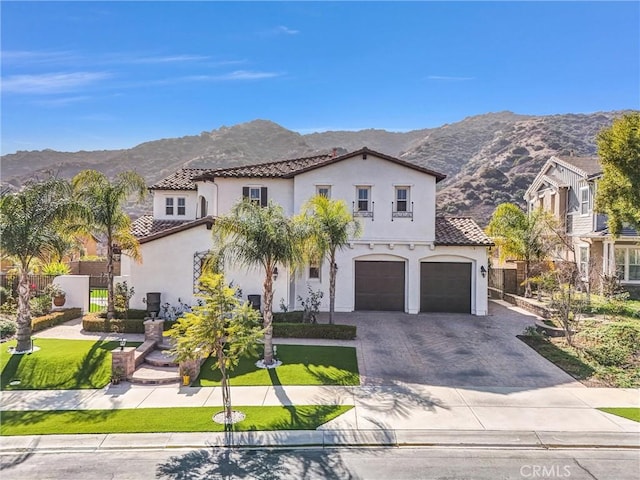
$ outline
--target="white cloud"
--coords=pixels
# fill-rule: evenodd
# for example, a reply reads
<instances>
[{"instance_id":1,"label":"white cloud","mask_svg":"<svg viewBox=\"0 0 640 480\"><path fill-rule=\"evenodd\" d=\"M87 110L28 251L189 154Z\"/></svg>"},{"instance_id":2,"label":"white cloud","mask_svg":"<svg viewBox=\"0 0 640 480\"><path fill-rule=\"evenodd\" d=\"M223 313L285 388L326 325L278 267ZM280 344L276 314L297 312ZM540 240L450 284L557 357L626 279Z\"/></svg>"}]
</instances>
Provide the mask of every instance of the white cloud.
<instances>
[{"instance_id":1,"label":"white cloud","mask_svg":"<svg viewBox=\"0 0 640 480\"><path fill-rule=\"evenodd\" d=\"M275 33L279 33L289 35L296 35L300 33L300 31L298 30L292 29L281 25L277 27L276 26Z\"/></svg>"},{"instance_id":2,"label":"white cloud","mask_svg":"<svg viewBox=\"0 0 640 480\"><path fill-rule=\"evenodd\" d=\"M70 97L64 97L48 99L44 99L33 102L35 105L54 108L63 107L69 105L86 101L91 99L93 97L87 96L72 96Z\"/></svg>"},{"instance_id":3,"label":"white cloud","mask_svg":"<svg viewBox=\"0 0 640 480\"><path fill-rule=\"evenodd\" d=\"M62 93L71 91L88 86L92 84L111 77L111 74L104 72L73 72L69 73L53 73L26 75L13 75L2 78L2 90L5 92L23 94L49 94Z\"/></svg>"},{"instance_id":4,"label":"white cloud","mask_svg":"<svg viewBox=\"0 0 640 480\"><path fill-rule=\"evenodd\" d=\"M468 81L473 80L476 78L475 77L453 76L431 75L430 74L427 78L428 80L445 81Z\"/></svg>"}]
</instances>

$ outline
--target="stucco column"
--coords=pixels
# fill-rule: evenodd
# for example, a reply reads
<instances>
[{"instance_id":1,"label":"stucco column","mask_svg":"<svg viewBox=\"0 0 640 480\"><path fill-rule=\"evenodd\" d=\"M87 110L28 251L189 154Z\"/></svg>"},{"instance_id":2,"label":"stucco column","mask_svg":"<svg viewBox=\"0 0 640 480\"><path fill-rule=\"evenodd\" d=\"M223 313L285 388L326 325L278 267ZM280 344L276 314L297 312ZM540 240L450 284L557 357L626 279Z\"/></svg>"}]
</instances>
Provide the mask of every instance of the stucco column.
<instances>
[{"instance_id":1,"label":"stucco column","mask_svg":"<svg viewBox=\"0 0 640 480\"><path fill-rule=\"evenodd\" d=\"M405 262L406 267L407 286L406 284L407 300L406 312L410 314L417 314L420 310L420 280L421 282L420 273L421 264L419 261L415 261L410 256L410 260Z\"/></svg>"}]
</instances>

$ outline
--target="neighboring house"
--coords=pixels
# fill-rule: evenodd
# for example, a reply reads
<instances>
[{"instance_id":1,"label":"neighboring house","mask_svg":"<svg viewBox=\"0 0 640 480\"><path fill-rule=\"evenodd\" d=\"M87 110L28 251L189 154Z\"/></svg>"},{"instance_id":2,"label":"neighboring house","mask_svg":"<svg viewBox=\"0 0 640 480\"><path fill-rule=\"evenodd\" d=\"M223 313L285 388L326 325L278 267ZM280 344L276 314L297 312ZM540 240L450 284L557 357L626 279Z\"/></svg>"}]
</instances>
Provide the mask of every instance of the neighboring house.
<instances>
[{"instance_id":1,"label":"neighboring house","mask_svg":"<svg viewBox=\"0 0 640 480\"><path fill-rule=\"evenodd\" d=\"M493 244L473 220L466 218L436 218L436 183L444 179L444 175L402 160L364 148L345 155L324 155L225 169L183 169L152 186L154 213L134 221L134 233L140 240L143 263L137 265L123 255L123 275L127 275L136 292L131 307L144 308L142 299L146 292L162 292L162 302L177 303L179 297L184 303L192 303L203 261L212 245L211 228L216 216L228 213L233 205L243 197L264 205L271 200L282 206L288 215L299 213L304 203L316 194L344 200L363 227L362 236L350 242L337 258L336 311L372 310L418 312L464 312L479 315L487 315L487 248ZM310 265L294 274L281 267L275 282L274 309L281 303L289 309L301 308L298 296L307 297L309 287L324 292L322 310L328 310L329 267L326 262L320 265ZM262 294L263 272L231 265L225 268L227 279L240 287L244 296Z\"/></svg>"},{"instance_id":2,"label":"neighboring house","mask_svg":"<svg viewBox=\"0 0 640 480\"><path fill-rule=\"evenodd\" d=\"M602 274L610 275L616 273L622 284L634 297L640 297L640 234L631 228L624 228L617 239L609 234L606 215L598 213L594 210L594 202L599 180L602 176L602 170L598 157L552 156L544 165L524 195L529 211L539 207L551 212L559 220L562 230L566 235L568 247L559 252L564 260L575 261L583 277L597 283Z\"/></svg>"}]
</instances>

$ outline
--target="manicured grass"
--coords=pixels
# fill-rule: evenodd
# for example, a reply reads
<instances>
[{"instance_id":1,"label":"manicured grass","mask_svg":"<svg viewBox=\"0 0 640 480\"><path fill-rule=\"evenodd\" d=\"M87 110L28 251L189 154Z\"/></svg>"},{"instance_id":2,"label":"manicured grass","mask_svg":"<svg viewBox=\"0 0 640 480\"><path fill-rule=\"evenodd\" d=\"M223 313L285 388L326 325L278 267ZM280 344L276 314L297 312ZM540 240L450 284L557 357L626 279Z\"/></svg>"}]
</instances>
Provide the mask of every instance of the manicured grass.
<instances>
[{"instance_id":1,"label":"manicured grass","mask_svg":"<svg viewBox=\"0 0 640 480\"><path fill-rule=\"evenodd\" d=\"M355 347L315 346L287 345L278 345L277 352L278 359L284 363L275 369L261 369L256 367L255 363L259 358L244 358L230 374L230 382L231 386L248 385L359 385L359 375ZM212 386L219 385L221 377L219 370L212 370L213 359L209 358L202 366L200 375L194 385L199 386Z\"/></svg>"},{"instance_id":2,"label":"manicured grass","mask_svg":"<svg viewBox=\"0 0 640 480\"><path fill-rule=\"evenodd\" d=\"M640 408L599 408L599 410L638 422L640 422Z\"/></svg>"},{"instance_id":3,"label":"manicured grass","mask_svg":"<svg viewBox=\"0 0 640 480\"><path fill-rule=\"evenodd\" d=\"M17 355L8 354L8 348L16 345L15 341L4 343L0 348L0 367L1 371L0 380L2 390L59 389L70 389L101 388L109 383L111 374L111 358L110 351L120 346L117 341L69 340L34 338L34 345L41 349L31 354ZM21 384L13 386L9 383L15 380L19 380ZM127 343L132 346L140 343Z\"/></svg>"},{"instance_id":4,"label":"manicured grass","mask_svg":"<svg viewBox=\"0 0 640 480\"><path fill-rule=\"evenodd\" d=\"M1 411L0 435L8 436L17 435L77 434L179 432L211 432L224 431L224 426L212 421L212 416L223 407L184 407L180 408L156 408L105 410L41 411ZM233 407L246 414L246 419L234 425L234 431L269 430L312 430L332 419L350 410L351 406L307 406Z\"/></svg>"}]
</instances>

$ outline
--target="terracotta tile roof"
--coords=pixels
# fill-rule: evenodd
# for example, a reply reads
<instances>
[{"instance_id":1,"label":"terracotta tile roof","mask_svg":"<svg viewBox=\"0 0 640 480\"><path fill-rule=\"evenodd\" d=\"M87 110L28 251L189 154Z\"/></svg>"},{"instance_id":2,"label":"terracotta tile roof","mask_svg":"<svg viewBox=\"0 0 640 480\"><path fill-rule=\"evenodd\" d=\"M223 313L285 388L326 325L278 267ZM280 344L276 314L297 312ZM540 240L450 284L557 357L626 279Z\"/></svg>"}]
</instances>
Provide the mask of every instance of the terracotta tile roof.
<instances>
[{"instance_id":1,"label":"terracotta tile roof","mask_svg":"<svg viewBox=\"0 0 640 480\"><path fill-rule=\"evenodd\" d=\"M566 156L560 156L556 158L576 168L588 177L594 176L598 175L602 173L602 168L600 164L599 157L595 156L586 157Z\"/></svg>"},{"instance_id":2,"label":"terracotta tile roof","mask_svg":"<svg viewBox=\"0 0 640 480\"><path fill-rule=\"evenodd\" d=\"M142 238L169 229L174 228L188 222L190 220L166 220L154 219L152 215L144 215L136 219L132 224L132 234L138 238Z\"/></svg>"},{"instance_id":3,"label":"terracotta tile roof","mask_svg":"<svg viewBox=\"0 0 640 480\"><path fill-rule=\"evenodd\" d=\"M474 220L468 217L436 217L436 226L435 231L436 237L435 244L443 246L494 246L493 242L476 223Z\"/></svg>"},{"instance_id":4,"label":"terracotta tile roof","mask_svg":"<svg viewBox=\"0 0 640 480\"><path fill-rule=\"evenodd\" d=\"M221 169L209 170L198 176L193 178L194 180L207 179L212 179L217 177L284 178L291 178L304 172L360 155L365 155L369 154L415 170L435 176L437 181L443 180L446 176L442 174L409 162L374 151L365 147L357 151L338 156L327 154L266 163Z\"/></svg>"},{"instance_id":5,"label":"terracotta tile roof","mask_svg":"<svg viewBox=\"0 0 640 480\"><path fill-rule=\"evenodd\" d=\"M192 179L199 176L211 170L212 169L194 168L183 168L153 185L148 189L153 190L197 190L196 186Z\"/></svg>"}]
</instances>

